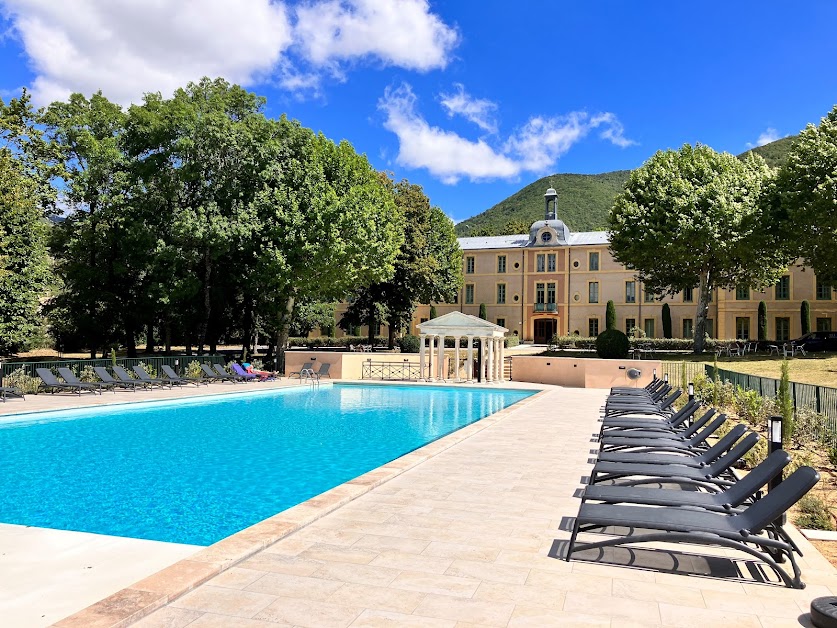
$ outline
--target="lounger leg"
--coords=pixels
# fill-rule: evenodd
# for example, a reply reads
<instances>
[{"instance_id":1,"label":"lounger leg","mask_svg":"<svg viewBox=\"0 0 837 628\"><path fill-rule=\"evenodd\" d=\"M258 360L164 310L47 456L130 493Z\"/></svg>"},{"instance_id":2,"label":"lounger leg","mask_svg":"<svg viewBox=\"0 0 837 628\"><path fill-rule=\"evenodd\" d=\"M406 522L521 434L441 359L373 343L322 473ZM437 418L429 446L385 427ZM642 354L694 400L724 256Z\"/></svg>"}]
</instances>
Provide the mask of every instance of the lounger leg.
<instances>
[{"instance_id":1,"label":"lounger leg","mask_svg":"<svg viewBox=\"0 0 837 628\"><path fill-rule=\"evenodd\" d=\"M579 530L580 523L578 518L576 516L570 540L567 548L567 552L565 560L569 563L577 537Z\"/></svg>"}]
</instances>

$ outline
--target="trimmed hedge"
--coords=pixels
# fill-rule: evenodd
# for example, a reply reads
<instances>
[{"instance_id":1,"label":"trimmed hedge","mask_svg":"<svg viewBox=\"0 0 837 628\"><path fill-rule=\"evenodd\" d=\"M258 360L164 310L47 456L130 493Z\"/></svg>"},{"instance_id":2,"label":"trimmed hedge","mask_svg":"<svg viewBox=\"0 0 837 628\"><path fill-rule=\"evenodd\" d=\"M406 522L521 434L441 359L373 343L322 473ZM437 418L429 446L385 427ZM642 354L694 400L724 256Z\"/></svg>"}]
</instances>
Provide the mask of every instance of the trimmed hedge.
<instances>
[{"instance_id":1,"label":"trimmed hedge","mask_svg":"<svg viewBox=\"0 0 837 628\"><path fill-rule=\"evenodd\" d=\"M313 349L321 347L347 347L350 345L366 345L369 339L365 336L346 336L338 338L325 337L312 338L292 337L288 339L288 346L292 348L295 347L307 347ZM375 337L374 346L379 347L384 347L388 346L388 338L380 336Z\"/></svg>"},{"instance_id":2,"label":"trimmed hedge","mask_svg":"<svg viewBox=\"0 0 837 628\"><path fill-rule=\"evenodd\" d=\"M658 351L693 351L694 343L692 339L674 338L667 339L663 338L638 338L628 337L630 347L643 346ZM556 350L569 349L596 350L596 337L568 336L554 336L550 342L550 349ZM716 339L706 339L705 346L706 351L713 351L719 345L724 345L735 342L735 339L720 340Z\"/></svg>"},{"instance_id":3,"label":"trimmed hedge","mask_svg":"<svg viewBox=\"0 0 837 628\"><path fill-rule=\"evenodd\" d=\"M605 359L623 359L628 356L630 345L628 338L623 332L617 329L608 329L598 335L596 339L596 352L599 357Z\"/></svg>"}]
</instances>

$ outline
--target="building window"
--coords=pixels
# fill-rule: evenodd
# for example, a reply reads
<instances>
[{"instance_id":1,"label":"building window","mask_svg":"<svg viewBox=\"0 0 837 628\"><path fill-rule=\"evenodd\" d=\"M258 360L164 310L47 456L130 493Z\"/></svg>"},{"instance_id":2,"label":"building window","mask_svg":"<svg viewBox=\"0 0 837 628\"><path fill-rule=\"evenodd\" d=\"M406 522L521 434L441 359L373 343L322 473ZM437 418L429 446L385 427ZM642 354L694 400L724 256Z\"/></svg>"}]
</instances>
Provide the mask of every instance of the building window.
<instances>
[{"instance_id":1,"label":"building window","mask_svg":"<svg viewBox=\"0 0 837 628\"><path fill-rule=\"evenodd\" d=\"M545 304L545 283L536 283L536 304Z\"/></svg>"},{"instance_id":2,"label":"building window","mask_svg":"<svg viewBox=\"0 0 837 628\"><path fill-rule=\"evenodd\" d=\"M552 304L556 304L556 283L552 282L547 284L547 303Z\"/></svg>"},{"instance_id":3,"label":"building window","mask_svg":"<svg viewBox=\"0 0 837 628\"><path fill-rule=\"evenodd\" d=\"M497 318L496 320L496 324L501 327L505 327L505 319L503 318Z\"/></svg>"},{"instance_id":4,"label":"building window","mask_svg":"<svg viewBox=\"0 0 837 628\"><path fill-rule=\"evenodd\" d=\"M832 286L829 284L823 284L818 278L816 281L816 300L832 300Z\"/></svg>"},{"instance_id":5,"label":"building window","mask_svg":"<svg viewBox=\"0 0 837 628\"><path fill-rule=\"evenodd\" d=\"M636 327L636 319L632 318L626 318L625 323L625 331L626 335L631 335L633 331Z\"/></svg>"},{"instance_id":6,"label":"building window","mask_svg":"<svg viewBox=\"0 0 837 628\"><path fill-rule=\"evenodd\" d=\"M788 341L790 338L790 318L786 317L778 317L775 319L776 333L776 341Z\"/></svg>"},{"instance_id":7,"label":"building window","mask_svg":"<svg viewBox=\"0 0 837 628\"><path fill-rule=\"evenodd\" d=\"M506 273L506 259L507 259L505 255L500 255L497 259L497 270L498 274Z\"/></svg>"},{"instance_id":8,"label":"building window","mask_svg":"<svg viewBox=\"0 0 837 628\"><path fill-rule=\"evenodd\" d=\"M736 300L743 301L750 300L750 290L749 286L745 285L737 285L735 295ZM741 336L738 337L741 338Z\"/></svg>"},{"instance_id":9,"label":"building window","mask_svg":"<svg viewBox=\"0 0 837 628\"><path fill-rule=\"evenodd\" d=\"M589 271L599 271L599 252L590 252L589 255Z\"/></svg>"},{"instance_id":10,"label":"building window","mask_svg":"<svg viewBox=\"0 0 837 628\"><path fill-rule=\"evenodd\" d=\"M644 320L644 330L646 338L655 338L655 321L652 317Z\"/></svg>"},{"instance_id":11,"label":"building window","mask_svg":"<svg viewBox=\"0 0 837 628\"><path fill-rule=\"evenodd\" d=\"M556 254L547 254L547 272L556 272Z\"/></svg>"},{"instance_id":12,"label":"building window","mask_svg":"<svg viewBox=\"0 0 837 628\"><path fill-rule=\"evenodd\" d=\"M736 339L748 340L750 336L750 317L736 317Z\"/></svg>"},{"instance_id":13,"label":"building window","mask_svg":"<svg viewBox=\"0 0 837 628\"><path fill-rule=\"evenodd\" d=\"M465 284L465 304L474 304L474 284Z\"/></svg>"},{"instance_id":14,"label":"building window","mask_svg":"<svg viewBox=\"0 0 837 628\"><path fill-rule=\"evenodd\" d=\"M781 278L778 282L775 287L775 300L790 300L790 277L786 275Z\"/></svg>"},{"instance_id":15,"label":"building window","mask_svg":"<svg viewBox=\"0 0 837 628\"><path fill-rule=\"evenodd\" d=\"M537 257L537 272L545 272L545 261L546 257L545 254L538 254Z\"/></svg>"},{"instance_id":16,"label":"building window","mask_svg":"<svg viewBox=\"0 0 837 628\"><path fill-rule=\"evenodd\" d=\"M594 337L598 336L599 332L599 322L598 318L590 318L588 321L588 337Z\"/></svg>"},{"instance_id":17,"label":"building window","mask_svg":"<svg viewBox=\"0 0 837 628\"><path fill-rule=\"evenodd\" d=\"M684 318L682 322L682 338L692 338L694 334L694 326L693 319L689 318Z\"/></svg>"},{"instance_id":18,"label":"building window","mask_svg":"<svg viewBox=\"0 0 837 628\"><path fill-rule=\"evenodd\" d=\"M705 334L709 336L707 337L714 338L714 329L714 323L713 319L706 319L705 326Z\"/></svg>"},{"instance_id":19,"label":"building window","mask_svg":"<svg viewBox=\"0 0 837 628\"><path fill-rule=\"evenodd\" d=\"M626 303L636 303L636 281L625 281L625 299Z\"/></svg>"},{"instance_id":20,"label":"building window","mask_svg":"<svg viewBox=\"0 0 837 628\"><path fill-rule=\"evenodd\" d=\"M589 303L599 303L599 282L589 282L588 287L588 299Z\"/></svg>"},{"instance_id":21,"label":"building window","mask_svg":"<svg viewBox=\"0 0 837 628\"><path fill-rule=\"evenodd\" d=\"M466 274L474 274L475 268L475 258L472 256L468 256L465 258L466 264Z\"/></svg>"},{"instance_id":22,"label":"building window","mask_svg":"<svg viewBox=\"0 0 837 628\"><path fill-rule=\"evenodd\" d=\"M689 303L694 301L694 288L689 287L691 288L686 288L683 292L683 302L689 302Z\"/></svg>"},{"instance_id":23,"label":"building window","mask_svg":"<svg viewBox=\"0 0 837 628\"><path fill-rule=\"evenodd\" d=\"M497 285L496 298L497 304L506 304L506 283L498 283Z\"/></svg>"},{"instance_id":24,"label":"building window","mask_svg":"<svg viewBox=\"0 0 837 628\"><path fill-rule=\"evenodd\" d=\"M831 318L827 317L823 318L816 318L816 331L832 331L831 322Z\"/></svg>"},{"instance_id":25,"label":"building window","mask_svg":"<svg viewBox=\"0 0 837 628\"><path fill-rule=\"evenodd\" d=\"M655 301L655 297L656 295L654 293L650 292L646 289L644 289L644 302L649 303L651 303Z\"/></svg>"}]
</instances>

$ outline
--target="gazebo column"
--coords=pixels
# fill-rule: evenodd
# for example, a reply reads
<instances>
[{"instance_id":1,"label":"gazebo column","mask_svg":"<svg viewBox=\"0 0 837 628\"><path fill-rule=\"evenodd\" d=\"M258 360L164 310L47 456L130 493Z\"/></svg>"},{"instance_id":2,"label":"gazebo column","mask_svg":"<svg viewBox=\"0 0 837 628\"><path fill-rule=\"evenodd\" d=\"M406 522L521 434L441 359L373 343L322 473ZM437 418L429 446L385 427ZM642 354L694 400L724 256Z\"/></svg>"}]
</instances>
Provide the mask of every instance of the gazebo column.
<instances>
[{"instance_id":1,"label":"gazebo column","mask_svg":"<svg viewBox=\"0 0 837 628\"><path fill-rule=\"evenodd\" d=\"M461 381L459 370L460 350L460 344L461 336L455 336L454 339L455 346L454 353L454 377L455 381Z\"/></svg>"},{"instance_id":2,"label":"gazebo column","mask_svg":"<svg viewBox=\"0 0 837 628\"><path fill-rule=\"evenodd\" d=\"M425 379L426 375L425 369L426 365L426 352L425 343L427 338L425 334L420 334L420 350L419 354L420 366L420 370L419 379Z\"/></svg>"},{"instance_id":3,"label":"gazebo column","mask_svg":"<svg viewBox=\"0 0 837 628\"><path fill-rule=\"evenodd\" d=\"M490 382L494 382L495 372L495 365L494 363L495 353L494 349L495 345L495 341L492 337L487 340L487 366L486 364L487 376L486 381Z\"/></svg>"},{"instance_id":4,"label":"gazebo column","mask_svg":"<svg viewBox=\"0 0 837 628\"><path fill-rule=\"evenodd\" d=\"M471 334L467 338L467 349L466 368L465 366L466 373L466 377L467 381L473 381L474 377L473 368L473 342L474 338Z\"/></svg>"},{"instance_id":5,"label":"gazebo column","mask_svg":"<svg viewBox=\"0 0 837 628\"><path fill-rule=\"evenodd\" d=\"M498 364L498 375L497 380L501 382L505 380L504 376L505 368L505 358L504 351L505 347L504 338L500 338L498 341L498 351L499 355Z\"/></svg>"},{"instance_id":6,"label":"gazebo column","mask_svg":"<svg viewBox=\"0 0 837 628\"><path fill-rule=\"evenodd\" d=\"M445 336L441 335L438 338L438 352L437 367L438 379L444 381L446 373L444 371L444 358L445 344L444 342Z\"/></svg>"},{"instance_id":7,"label":"gazebo column","mask_svg":"<svg viewBox=\"0 0 837 628\"><path fill-rule=\"evenodd\" d=\"M429 343L428 347L429 353L428 357L430 362L430 367L428 371L427 377L429 381L435 381L434 364L434 355L436 335L429 335L428 337Z\"/></svg>"}]
</instances>

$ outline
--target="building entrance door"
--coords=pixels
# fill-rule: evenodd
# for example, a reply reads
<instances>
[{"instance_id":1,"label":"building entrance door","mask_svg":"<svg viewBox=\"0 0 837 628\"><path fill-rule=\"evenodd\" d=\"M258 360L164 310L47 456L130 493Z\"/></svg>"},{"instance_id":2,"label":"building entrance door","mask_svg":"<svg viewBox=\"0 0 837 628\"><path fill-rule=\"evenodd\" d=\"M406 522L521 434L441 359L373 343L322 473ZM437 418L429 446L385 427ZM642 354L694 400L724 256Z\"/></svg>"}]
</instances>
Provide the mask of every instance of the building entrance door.
<instances>
[{"instance_id":1,"label":"building entrance door","mask_svg":"<svg viewBox=\"0 0 837 628\"><path fill-rule=\"evenodd\" d=\"M548 344L557 331L557 319L551 318L542 318L534 320L534 337L533 339L535 344Z\"/></svg>"}]
</instances>

